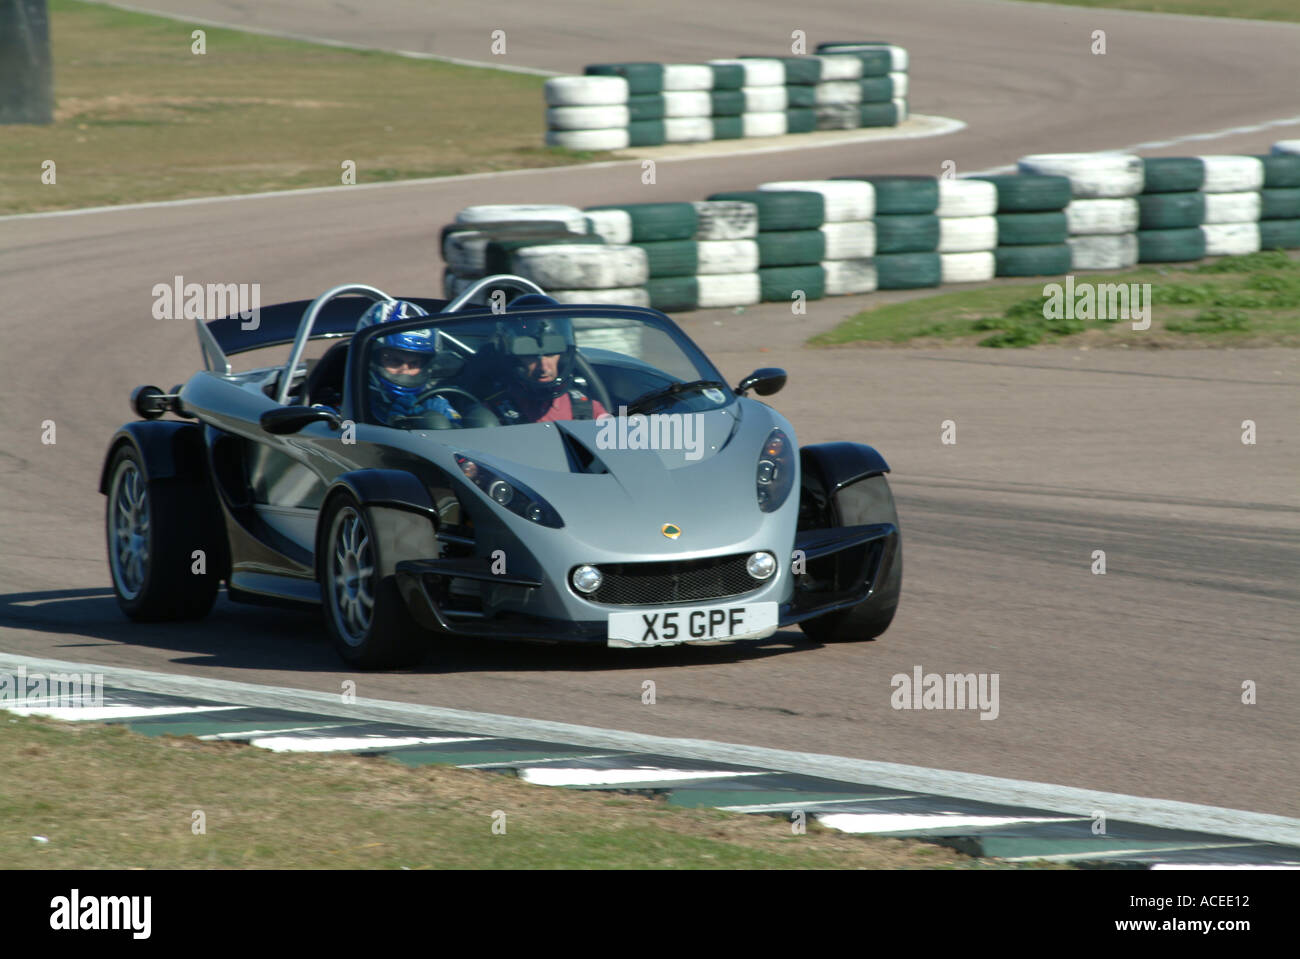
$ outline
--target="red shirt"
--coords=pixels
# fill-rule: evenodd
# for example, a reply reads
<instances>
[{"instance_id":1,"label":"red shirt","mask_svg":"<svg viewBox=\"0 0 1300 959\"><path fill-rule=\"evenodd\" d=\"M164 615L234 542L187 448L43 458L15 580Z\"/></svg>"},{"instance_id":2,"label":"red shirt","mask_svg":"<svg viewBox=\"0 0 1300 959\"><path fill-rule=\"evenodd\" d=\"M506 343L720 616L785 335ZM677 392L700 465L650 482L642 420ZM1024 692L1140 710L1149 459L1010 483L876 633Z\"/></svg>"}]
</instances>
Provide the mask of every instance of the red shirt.
<instances>
[{"instance_id":1,"label":"red shirt","mask_svg":"<svg viewBox=\"0 0 1300 959\"><path fill-rule=\"evenodd\" d=\"M572 402L569 392L566 390L556 397L549 408L543 415L538 418L535 422L574 420ZM607 411L599 401L591 397L592 411L592 420L608 414Z\"/></svg>"}]
</instances>

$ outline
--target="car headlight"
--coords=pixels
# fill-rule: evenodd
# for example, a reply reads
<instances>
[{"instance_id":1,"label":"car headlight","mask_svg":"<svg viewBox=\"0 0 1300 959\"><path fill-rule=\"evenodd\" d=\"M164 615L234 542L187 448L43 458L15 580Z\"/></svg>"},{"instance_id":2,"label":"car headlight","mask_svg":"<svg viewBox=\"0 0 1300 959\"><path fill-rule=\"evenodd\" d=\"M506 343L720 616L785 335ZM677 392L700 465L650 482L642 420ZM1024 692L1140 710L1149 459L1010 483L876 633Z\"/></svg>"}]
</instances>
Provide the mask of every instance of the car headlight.
<instances>
[{"instance_id":1,"label":"car headlight","mask_svg":"<svg viewBox=\"0 0 1300 959\"><path fill-rule=\"evenodd\" d=\"M528 487L516 480L460 454L455 454L455 459L465 476L501 507L540 525L555 528L563 527L564 523L556 510L543 498Z\"/></svg>"},{"instance_id":2,"label":"car headlight","mask_svg":"<svg viewBox=\"0 0 1300 959\"><path fill-rule=\"evenodd\" d=\"M773 429L767 438L760 453L756 471L756 491L759 508L765 512L773 512L780 508L787 498L793 485L796 470L793 447L787 435L780 429Z\"/></svg>"}]
</instances>

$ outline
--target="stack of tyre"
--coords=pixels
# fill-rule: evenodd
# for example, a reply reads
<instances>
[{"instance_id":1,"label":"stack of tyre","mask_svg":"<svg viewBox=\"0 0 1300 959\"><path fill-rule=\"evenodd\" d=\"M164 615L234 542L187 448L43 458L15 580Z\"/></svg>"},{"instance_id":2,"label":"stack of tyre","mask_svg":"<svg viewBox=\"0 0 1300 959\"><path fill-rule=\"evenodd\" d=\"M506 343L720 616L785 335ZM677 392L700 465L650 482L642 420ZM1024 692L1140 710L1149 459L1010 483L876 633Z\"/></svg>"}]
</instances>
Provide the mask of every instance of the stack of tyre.
<instances>
[{"instance_id":1,"label":"stack of tyre","mask_svg":"<svg viewBox=\"0 0 1300 959\"><path fill-rule=\"evenodd\" d=\"M1144 167L1141 157L1119 153L1093 153L1089 154L1046 154L1023 157L1017 165L1021 173L1067 177L1071 184L1071 200L1066 209L1068 232L1067 242L1071 249L1071 270L1113 270L1131 267L1138 262L1139 195L1144 187Z\"/></svg>"},{"instance_id":2,"label":"stack of tyre","mask_svg":"<svg viewBox=\"0 0 1300 959\"><path fill-rule=\"evenodd\" d=\"M627 148L630 144L629 83L623 76L570 76L549 78L544 87L547 127L546 144L576 150L611 150Z\"/></svg>"},{"instance_id":3,"label":"stack of tyre","mask_svg":"<svg viewBox=\"0 0 1300 959\"><path fill-rule=\"evenodd\" d=\"M943 274L943 259L939 251L941 227L937 213L940 203L940 183L934 176L878 175L836 178L841 181L862 183L871 187L874 199L875 265L879 290L931 287L939 285Z\"/></svg>"},{"instance_id":4,"label":"stack of tyre","mask_svg":"<svg viewBox=\"0 0 1300 959\"><path fill-rule=\"evenodd\" d=\"M824 64L822 58L805 56L770 58L778 61L782 64L784 76L783 94L787 133L806 133L822 128L819 124L819 97L830 85L831 78L838 80L850 77L855 71L860 73L860 66L855 58L839 58L840 63ZM746 57L741 59L748 60L761 58Z\"/></svg>"},{"instance_id":5,"label":"stack of tyre","mask_svg":"<svg viewBox=\"0 0 1300 959\"><path fill-rule=\"evenodd\" d=\"M751 57L747 58L722 58L709 61L709 65L720 70L740 70L740 105L739 122L740 136L747 138L779 136L789 132L787 117L786 68L781 59Z\"/></svg>"},{"instance_id":6,"label":"stack of tyre","mask_svg":"<svg viewBox=\"0 0 1300 959\"><path fill-rule=\"evenodd\" d=\"M997 246L994 251L996 276L1029 276L1062 275L1070 272L1072 261L1071 247L1067 244L1068 230L1066 208L1071 200L1071 182L1064 176L1029 174L972 177L991 184L996 192Z\"/></svg>"},{"instance_id":7,"label":"stack of tyre","mask_svg":"<svg viewBox=\"0 0 1300 959\"><path fill-rule=\"evenodd\" d=\"M559 302L649 305L645 287L648 270L646 252L633 246L607 244L601 236L588 233L588 216L576 207L555 204L469 206L458 214L456 223L443 229L444 295L453 298L481 277L502 273L515 274L534 281Z\"/></svg>"},{"instance_id":8,"label":"stack of tyre","mask_svg":"<svg viewBox=\"0 0 1300 959\"><path fill-rule=\"evenodd\" d=\"M1262 249L1300 249L1300 139L1275 143L1270 155L1259 157L1264 169L1264 186L1262 193L1260 232Z\"/></svg>"},{"instance_id":9,"label":"stack of tyre","mask_svg":"<svg viewBox=\"0 0 1300 959\"><path fill-rule=\"evenodd\" d=\"M1138 197L1140 215L1138 238L1140 262L1180 262L1202 259L1206 254L1207 236L1202 227L1206 220L1206 196L1202 191L1205 181L1206 164L1198 157L1169 157L1165 158L1144 158L1144 190Z\"/></svg>"},{"instance_id":10,"label":"stack of tyre","mask_svg":"<svg viewBox=\"0 0 1300 959\"><path fill-rule=\"evenodd\" d=\"M649 305L664 312L688 311L700 308L742 307L760 302L758 231L758 209L752 202L697 202L629 204L593 207L586 209L590 231L609 243L629 245L640 251L646 260L648 277L644 287Z\"/></svg>"},{"instance_id":11,"label":"stack of tyre","mask_svg":"<svg viewBox=\"0 0 1300 959\"><path fill-rule=\"evenodd\" d=\"M1250 254L1261 249L1259 224L1262 210L1261 192L1264 187L1264 164L1255 156L1203 156L1197 158L1203 165L1204 179L1201 189L1204 195L1204 217L1201 227L1205 240L1205 256Z\"/></svg>"},{"instance_id":12,"label":"stack of tyre","mask_svg":"<svg viewBox=\"0 0 1300 959\"><path fill-rule=\"evenodd\" d=\"M857 127L896 126L908 118L909 55L907 49L881 41L862 41L857 42L830 42L819 44L815 52L820 55L852 55L859 59L861 67L858 83L859 97L857 109Z\"/></svg>"},{"instance_id":13,"label":"stack of tyre","mask_svg":"<svg viewBox=\"0 0 1300 959\"><path fill-rule=\"evenodd\" d=\"M870 292L876 288L874 264L873 191L864 183L832 181L786 181L763 184L756 190L719 193L709 197L710 203L742 203L754 206L758 227L754 241L757 252L757 269L760 298L765 301L817 300L825 296Z\"/></svg>"}]
</instances>

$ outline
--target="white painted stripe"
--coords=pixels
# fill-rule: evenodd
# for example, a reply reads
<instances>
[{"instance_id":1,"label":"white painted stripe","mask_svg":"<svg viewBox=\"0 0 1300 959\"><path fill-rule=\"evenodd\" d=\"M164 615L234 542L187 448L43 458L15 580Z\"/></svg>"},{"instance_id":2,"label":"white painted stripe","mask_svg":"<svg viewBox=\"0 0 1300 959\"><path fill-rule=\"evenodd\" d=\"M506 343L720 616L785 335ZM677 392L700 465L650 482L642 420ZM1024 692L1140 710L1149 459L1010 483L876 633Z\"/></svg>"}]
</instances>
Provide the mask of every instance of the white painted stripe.
<instances>
[{"instance_id":1,"label":"white painted stripe","mask_svg":"<svg viewBox=\"0 0 1300 959\"><path fill-rule=\"evenodd\" d=\"M71 721L98 721L132 719L162 716L197 714L239 709L243 706L160 706L152 707L121 705L94 707L68 707L22 706L0 703L0 708L22 716L40 716Z\"/></svg>"},{"instance_id":2,"label":"white painted stripe","mask_svg":"<svg viewBox=\"0 0 1300 959\"><path fill-rule=\"evenodd\" d=\"M1217 139L1222 137L1246 133L1260 132L1274 127L1300 124L1300 115L1248 125L1226 128L1212 132L1192 134L1163 140L1143 142L1122 147L1100 150L1091 152L1113 152L1128 153L1143 149L1156 149L1183 143ZM986 176L1014 172L1018 169L1016 163L968 173L961 173L962 177Z\"/></svg>"},{"instance_id":3,"label":"white painted stripe","mask_svg":"<svg viewBox=\"0 0 1300 959\"><path fill-rule=\"evenodd\" d=\"M749 772L685 770L646 767L630 769L525 768L519 771L519 778L531 783L553 786L588 786L687 781L730 778L744 776L769 775L763 771Z\"/></svg>"},{"instance_id":4,"label":"white painted stripe","mask_svg":"<svg viewBox=\"0 0 1300 959\"><path fill-rule=\"evenodd\" d=\"M479 769L508 768L545 763L570 762L619 757L625 755L624 753L612 753L608 754L582 755L577 756L571 755L537 759L496 761L492 762L467 764L456 764L458 768L469 769Z\"/></svg>"},{"instance_id":5,"label":"white painted stripe","mask_svg":"<svg viewBox=\"0 0 1300 959\"><path fill-rule=\"evenodd\" d=\"M373 736L341 737L281 736L260 737L250 740L251 745L277 752L327 752L381 749L393 749L412 746L480 741L485 737L396 737L377 735Z\"/></svg>"},{"instance_id":6,"label":"white painted stripe","mask_svg":"<svg viewBox=\"0 0 1300 959\"><path fill-rule=\"evenodd\" d=\"M498 171L349 185L334 185L221 196L211 196L39 212L0 216L0 222L95 214L285 197L296 197L344 191L389 189L529 175L549 175L577 169L590 170L625 165L641 165L641 159L629 158L595 163ZM688 155L658 157L656 163L744 156L755 154L843 146L861 141L857 139L842 139L825 142L757 147L740 151L702 148L702 152L693 152ZM887 142L896 139L924 138L958 132L966 126L965 122L941 117L928 117L917 114L911 119L939 121L934 129L905 131L889 136L872 135L871 141ZM733 143L738 141L713 141L720 143Z\"/></svg>"},{"instance_id":7,"label":"white painted stripe","mask_svg":"<svg viewBox=\"0 0 1300 959\"><path fill-rule=\"evenodd\" d=\"M812 801L796 801L781 803L753 804L749 805L732 805L716 807L726 811L749 813L760 813L799 809L810 809L827 805L913 799L918 797L907 795L890 795L879 797L859 797L843 799Z\"/></svg>"},{"instance_id":8,"label":"white painted stripe","mask_svg":"<svg viewBox=\"0 0 1300 959\"><path fill-rule=\"evenodd\" d=\"M1022 862L1035 861L1058 862L1111 859L1118 856L1133 855L1156 855L1164 853L1182 851L1239 848L1246 848L1251 844L1229 843L1199 843L1195 844L1173 845L1151 848L1132 848L1112 847L1093 853L1078 852L1037 856L997 857L1003 861L1010 862Z\"/></svg>"},{"instance_id":9,"label":"white painted stripe","mask_svg":"<svg viewBox=\"0 0 1300 959\"><path fill-rule=\"evenodd\" d=\"M814 815L817 820L828 827L850 833L864 833L881 834L950 828L995 827L1014 825L1087 821L1082 817L1014 817L967 815L943 813L932 814L882 813L830 813Z\"/></svg>"},{"instance_id":10,"label":"white painted stripe","mask_svg":"<svg viewBox=\"0 0 1300 959\"><path fill-rule=\"evenodd\" d=\"M256 729L239 732L231 732L203 735L196 738L207 741L227 741L245 739L252 737L340 728L356 724L351 722L312 726L296 726L281 728Z\"/></svg>"},{"instance_id":11,"label":"white painted stripe","mask_svg":"<svg viewBox=\"0 0 1300 959\"><path fill-rule=\"evenodd\" d=\"M1290 864L1245 864L1187 863L1157 863L1150 867L1152 871L1161 870L1300 870L1300 863Z\"/></svg>"},{"instance_id":12,"label":"white painted stripe","mask_svg":"<svg viewBox=\"0 0 1300 959\"><path fill-rule=\"evenodd\" d=\"M328 38L256 27L248 25L205 19L105 0L86 0L91 2L129 12L140 13L189 24L221 28L234 31L297 41L348 50L381 52L406 58L443 62L463 66L542 76L559 76L559 72L524 66L510 65L502 63L467 60L414 51L398 50L355 44Z\"/></svg>"},{"instance_id":13,"label":"white painted stripe","mask_svg":"<svg viewBox=\"0 0 1300 959\"><path fill-rule=\"evenodd\" d=\"M363 700L350 704L341 703L337 692L263 685L0 653L0 670L28 667L29 671L102 672L107 686L316 714L323 712L352 719L461 731L479 735L557 743L557 751L575 747L646 753L699 761L760 767L884 788L1060 812L1090 819L1093 810L1104 809L1111 821L1208 832L1266 842L1300 846L1300 820L1278 815L924 767L695 739L681 739L588 726L382 700Z\"/></svg>"}]
</instances>

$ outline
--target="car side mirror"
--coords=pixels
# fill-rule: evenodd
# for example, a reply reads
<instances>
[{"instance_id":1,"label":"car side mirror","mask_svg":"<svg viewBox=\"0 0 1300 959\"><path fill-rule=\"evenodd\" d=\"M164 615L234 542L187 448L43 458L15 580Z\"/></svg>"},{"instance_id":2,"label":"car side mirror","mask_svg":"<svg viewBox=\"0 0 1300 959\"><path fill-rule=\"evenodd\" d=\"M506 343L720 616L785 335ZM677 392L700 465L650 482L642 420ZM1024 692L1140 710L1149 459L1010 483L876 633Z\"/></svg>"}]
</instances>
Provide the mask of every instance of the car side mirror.
<instances>
[{"instance_id":1,"label":"car side mirror","mask_svg":"<svg viewBox=\"0 0 1300 959\"><path fill-rule=\"evenodd\" d=\"M760 396L772 395L783 388L787 380L787 374L784 369L776 368L760 368L744 378L736 388L736 393L743 396L752 388Z\"/></svg>"},{"instance_id":2,"label":"car side mirror","mask_svg":"<svg viewBox=\"0 0 1300 959\"><path fill-rule=\"evenodd\" d=\"M261 415L259 421L261 428L267 432L276 435L286 435L296 433L314 422L326 422L333 430L341 428L342 422L337 412L330 408L321 406L287 406L269 409Z\"/></svg>"}]
</instances>

